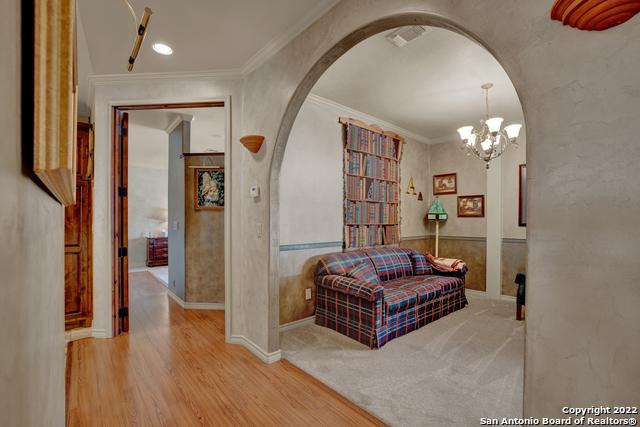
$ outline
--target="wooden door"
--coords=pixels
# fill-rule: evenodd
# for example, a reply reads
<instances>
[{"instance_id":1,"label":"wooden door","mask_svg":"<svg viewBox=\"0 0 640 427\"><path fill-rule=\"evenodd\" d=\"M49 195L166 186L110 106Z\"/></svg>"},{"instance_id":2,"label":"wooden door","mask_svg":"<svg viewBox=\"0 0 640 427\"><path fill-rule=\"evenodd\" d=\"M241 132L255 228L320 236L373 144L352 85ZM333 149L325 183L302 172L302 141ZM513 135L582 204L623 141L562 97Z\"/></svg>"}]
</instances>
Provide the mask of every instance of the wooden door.
<instances>
[{"instance_id":1,"label":"wooden door","mask_svg":"<svg viewBox=\"0 0 640 427\"><path fill-rule=\"evenodd\" d=\"M93 185L93 142L91 125L84 123L77 124L76 203L65 208L65 325L66 330L82 327L91 327L93 306L92 289L92 207Z\"/></svg>"},{"instance_id":2,"label":"wooden door","mask_svg":"<svg viewBox=\"0 0 640 427\"><path fill-rule=\"evenodd\" d=\"M113 313L114 335L118 335L129 330L128 297L128 113L115 108L114 169L114 261Z\"/></svg>"}]
</instances>

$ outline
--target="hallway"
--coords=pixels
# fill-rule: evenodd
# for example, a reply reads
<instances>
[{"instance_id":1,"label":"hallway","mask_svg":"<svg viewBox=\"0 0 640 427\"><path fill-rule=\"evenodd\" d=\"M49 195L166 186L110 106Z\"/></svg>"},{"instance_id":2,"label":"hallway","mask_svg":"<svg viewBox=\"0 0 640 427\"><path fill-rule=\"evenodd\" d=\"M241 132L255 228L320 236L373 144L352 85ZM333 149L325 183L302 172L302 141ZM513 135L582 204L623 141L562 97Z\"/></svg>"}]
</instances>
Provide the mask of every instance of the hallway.
<instances>
[{"instance_id":1,"label":"hallway","mask_svg":"<svg viewBox=\"0 0 640 427\"><path fill-rule=\"evenodd\" d=\"M264 425L284 426L315 425L384 425L373 417L286 361L265 365L243 347L224 344L224 312L218 311L184 310L168 296L166 289L150 272L130 273L130 333L111 339L87 339L70 343L68 350L68 426L116 426L139 425L157 426Z\"/></svg>"}]
</instances>

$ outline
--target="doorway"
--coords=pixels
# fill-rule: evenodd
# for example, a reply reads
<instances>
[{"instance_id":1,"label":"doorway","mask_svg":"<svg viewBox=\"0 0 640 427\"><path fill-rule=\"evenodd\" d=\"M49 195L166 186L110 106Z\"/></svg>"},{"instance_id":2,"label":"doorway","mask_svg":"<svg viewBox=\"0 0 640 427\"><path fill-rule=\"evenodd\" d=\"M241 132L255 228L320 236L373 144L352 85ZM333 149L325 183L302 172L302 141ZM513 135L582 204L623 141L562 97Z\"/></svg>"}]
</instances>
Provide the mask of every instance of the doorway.
<instances>
[{"instance_id":1,"label":"doorway","mask_svg":"<svg viewBox=\"0 0 640 427\"><path fill-rule=\"evenodd\" d=\"M120 105L113 107L113 206L114 210L113 271L113 330L115 335L129 331L130 291L131 279L145 273L166 287L166 294L171 297L183 308L224 309L228 283L228 237L230 206L225 207L225 199L229 200L229 177L228 146L230 138L229 101L162 104ZM204 277L202 272L211 244L218 253L216 269L209 265L206 271L213 277ZM218 191L211 197L198 203L196 195L203 188L203 180ZM215 175L217 181L212 183L210 179Z\"/></svg>"}]
</instances>

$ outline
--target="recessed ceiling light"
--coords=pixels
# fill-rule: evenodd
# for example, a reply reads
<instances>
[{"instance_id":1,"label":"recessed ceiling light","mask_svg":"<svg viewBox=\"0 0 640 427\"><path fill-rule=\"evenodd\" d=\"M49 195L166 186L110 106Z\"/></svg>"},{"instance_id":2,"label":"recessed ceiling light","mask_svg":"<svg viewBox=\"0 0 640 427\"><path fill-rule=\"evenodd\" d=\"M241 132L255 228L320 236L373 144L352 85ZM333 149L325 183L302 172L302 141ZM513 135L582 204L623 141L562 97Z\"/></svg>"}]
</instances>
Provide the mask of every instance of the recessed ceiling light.
<instances>
[{"instance_id":1,"label":"recessed ceiling light","mask_svg":"<svg viewBox=\"0 0 640 427\"><path fill-rule=\"evenodd\" d=\"M173 49L169 46L163 43L154 43L152 47L154 51L155 51L160 54L165 55L170 55L173 53Z\"/></svg>"}]
</instances>

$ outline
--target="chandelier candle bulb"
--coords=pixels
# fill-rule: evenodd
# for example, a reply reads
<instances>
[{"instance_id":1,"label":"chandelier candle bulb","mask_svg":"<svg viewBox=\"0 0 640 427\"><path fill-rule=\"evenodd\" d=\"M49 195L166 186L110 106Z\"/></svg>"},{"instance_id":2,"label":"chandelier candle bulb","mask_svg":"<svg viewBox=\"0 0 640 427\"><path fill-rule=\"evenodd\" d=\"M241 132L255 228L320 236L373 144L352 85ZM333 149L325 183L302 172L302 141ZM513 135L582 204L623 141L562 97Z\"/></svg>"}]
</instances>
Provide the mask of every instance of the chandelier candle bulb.
<instances>
[{"instance_id":1,"label":"chandelier candle bulb","mask_svg":"<svg viewBox=\"0 0 640 427\"><path fill-rule=\"evenodd\" d=\"M498 132L500 130L502 123L504 119L500 117L495 117L486 121L487 126L489 127L489 131L494 134Z\"/></svg>"}]
</instances>

